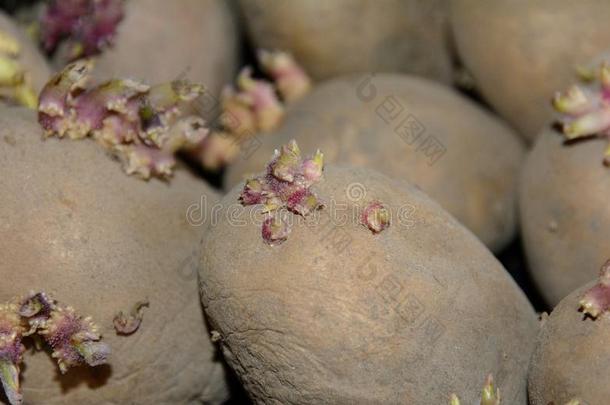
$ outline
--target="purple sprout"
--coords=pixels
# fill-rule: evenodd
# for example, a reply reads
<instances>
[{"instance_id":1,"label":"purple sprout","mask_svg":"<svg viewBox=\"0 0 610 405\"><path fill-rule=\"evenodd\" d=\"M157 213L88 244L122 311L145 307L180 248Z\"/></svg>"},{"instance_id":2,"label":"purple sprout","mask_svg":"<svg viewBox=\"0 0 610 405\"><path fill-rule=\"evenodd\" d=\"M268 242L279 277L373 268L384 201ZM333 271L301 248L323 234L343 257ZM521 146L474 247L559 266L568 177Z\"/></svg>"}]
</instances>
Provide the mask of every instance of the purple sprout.
<instances>
[{"instance_id":1,"label":"purple sprout","mask_svg":"<svg viewBox=\"0 0 610 405\"><path fill-rule=\"evenodd\" d=\"M70 307L57 306L48 319L38 332L53 350L52 357L56 359L61 372L65 374L70 367L82 365L97 366L106 363L111 349L104 343L100 342L101 338L97 327L88 316L84 318L76 314L75 310Z\"/></svg>"},{"instance_id":2,"label":"purple sprout","mask_svg":"<svg viewBox=\"0 0 610 405\"><path fill-rule=\"evenodd\" d=\"M149 302L146 300L136 302L129 314L125 314L125 313L121 311L117 314L113 320L113 322L116 332L121 335L130 335L136 332L139 328L143 319L143 308L149 306Z\"/></svg>"},{"instance_id":3,"label":"purple sprout","mask_svg":"<svg viewBox=\"0 0 610 405\"><path fill-rule=\"evenodd\" d=\"M390 214L389 212L382 203L378 201L374 201L368 205L363 211L361 215L361 223L365 226L372 232L376 234L381 232L390 226Z\"/></svg>"},{"instance_id":4,"label":"purple sprout","mask_svg":"<svg viewBox=\"0 0 610 405\"><path fill-rule=\"evenodd\" d=\"M579 86L574 85L565 92L556 92L552 102L554 108L560 115L559 122L561 129L567 140L596 136L610 139L610 64L606 61L599 68L581 73L587 84ZM610 167L610 146L605 151L603 164Z\"/></svg>"},{"instance_id":5,"label":"purple sprout","mask_svg":"<svg viewBox=\"0 0 610 405\"><path fill-rule=\"evenodd\" d=\"M89 60L81 60L68 65L48 82L41 92L38 110L39 122L48 136L67 137L74 139L80 139L90 136L116 155L123 163L127 174L135 174L144 179L152 177L167 178L172 175L175 164L175 153L182 149L195 148L209 133L202 118L193 115L184 116L182 109L184 104L192 101L203 93L203 86L179 80L154 86L150 86L131 80L114 79L95 86L87 86L93 63Z\"/></svg>"},{"instance_id":6,"label":"purple sprout","mask_svg":"<svg viewBox=\"0 0 610 405\"><path fill-rule=\"evenodd\" d=\"M73 61L79 58L92 56L100 54L105 48L111 45L116 34L118 25L124 17L124 0L51 0L40 19L41 42L44 49L49 54L55 52L60 45L66 44L67 49L68 61Z\"/></svg>"},{"instance_id":7,"label":"purple sprout","mask_svg":"<svg viewBox=\"0 0 610 405\"><path fill-rule=\"evenodd\" d=\"M255 205L262 204L267 217L263 223L262 232L263 240L270 245L279 244L286 240L290 231L290 226L284 219L274 214L283 209L304 217L308 215L313 211L322 207L322 204L310 187L321 179L323 168L323 154L319 151L311 158L303 160L297 143L293 140L288 145L284 145L280 151L276 150L272 160L268 165L265 173L257 177L247 180L239 199L243 205Z\"/></svg>"},{"instance_id":8,"label":"purple sprout","mask_svg":"<svg viewBox=\"0 0 610 405\"><path fill-rule=\"evenodd\" d=\"M21 342L25 332L21 319L18 313L19 307L13 303L0 305L0 378L6 395L11 405L17 405L22 404L23 400L19 378L20 366L23 360L23 355L25 348Z\"/></svg>"}]
</instances>

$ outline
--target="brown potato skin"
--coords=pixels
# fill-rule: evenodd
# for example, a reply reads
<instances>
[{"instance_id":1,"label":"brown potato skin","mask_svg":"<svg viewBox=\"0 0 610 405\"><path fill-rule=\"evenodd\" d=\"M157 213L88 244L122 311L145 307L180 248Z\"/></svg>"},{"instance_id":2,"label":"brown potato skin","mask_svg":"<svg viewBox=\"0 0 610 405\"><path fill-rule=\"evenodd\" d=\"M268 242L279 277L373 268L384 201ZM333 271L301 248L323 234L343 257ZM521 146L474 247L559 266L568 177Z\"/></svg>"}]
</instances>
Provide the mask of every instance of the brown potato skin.
<instances>
[{"instance_id":1,"label":"brown potato skin","mask_svg":"<svg viewBox=\"0 0 610 405\"><path fill-rule=\"evenodd\" d=\"M610 318L603 316L594 321L579 312L579 301L585 291L595 283L591 282L575 291L561 301L544 323L532 359L528 380L530 405L567 404L569 400L577 398L587 405L606 405L610 396L610 386L607 382L610 353L607 349L607 345L610 340Z\"/></svg>"},{"instance_id":2,"label":"brown potato skin","mask_svg":"<svg viewBox=\"0 0 610 405\"><path fill-rule=\"evenodd\" d=\"M50 68L45 58L38 49L36 45L32 40L7 14L0 12L0 30L8 34L18 41L21 47L18 61L27 71L30 75L35 92L39 92L49 79L51 74Z\"/></svg>"},{"instance_id":3,"label":"brown potato skin","mask_svg":"<svg viewBox=\"0 0 610 405\"><path fill-rule=\"evenodd\" d=\"M217 97L222 86L232 81L236 71L238 60L238 43L236 23L226 1L220 0L182 0L178 1L156 0L134 0L126 2L125 19L120 23L114 46L104 51L97 63L96 75L107 78L128 77L150 83L160 83L179 78L192 80L204 84L212 96Z\"/></svg>"},{"instance_id":4,"label":"brown potato skin","mask_svg":"<svg viewBox=\"0 0 610 405\"><path fill-rule=\"evenodd\" d=\"M569 0L541 0L537 1L523 0L451 0L451 24L458 52L463 62L474 78L477 86L487 101L529 141L533 142L551 116L549 100L555 92L574 82L577 65L587 65L593 57L607 49L610 42L610 2L594 0L573 1Z\"/></svg>"},{"instance_id":5,"label":"brown potato skin","mask_svg":"<svg viewBox=\"0 0 610 405\"><path fill-rule=\"evenodd\" d=\"M356 0L284 0L280 2L273 0L239 0L251 39L256 47L285 50L291 52L313 78L320 79L356 72L411 72L448 83L452 80L452 66L448 43L448 0L386 0L382 1Z\"/></svg>"},{"instance_id":6,"label":"brown potato skin","mask_svg":"<svg viewBox=\"0 0 610 405\"><path fill-rule=\"evenodd\" d=\"M169 183L153 180L146 182L124 174L119 164L111 159L91 140L74 141L51 138L44 141L33 112L5 108L0 115L0 167L3 189L0 199L0 279L0 303L34 290L43 290L62 303L73 306L81 315L91 315L112 350L109 366L74 369L62 377L55 363L47 352L26 352L22 379L25 402L31 404L186 404L200 397L219 404L227 397L223 368L209 339L198 297L195 265L204 229L187 224L186 208L205 196L210 203L216 200L215 194L206 186L184 171L178 171ZM117 336L113 326L113 317L117 311L129 311L136 302L144 299L150 302L139 330L130 336Z\"/></svg>"},{"instance_id":7,"label":"brown potato skin","mask_svg":"<svg viewBox=\"0 0 610 405\"><path fill-rule=\"evenodd\" d=\"M412 76L379 74L369 82L366 76L346 76L318 84L309 95L289 109L282 126L274 134L261 134L252 142L242 148L243 152L228 172L226 184L231 188L249 174L260 170L276 148L294 138L304 150L322 149L328 162L370 167L394 178L407 180L415 184L438 202L479 237L491 250L498 251L508 244L516 232L516 208L518 176L524 156L524 148L519 137L493 116L452 90L429 81ZM447 151L434 162L421 150L424 140L431 136L441 142ZM420 136L400 136L395 130L408 115L426 129ZM404 110L396 119L390 121L382 110L387 97L393 97ZM253 146L257 148L253 154L249 149Z\"/></svg>"},{"instance_id":8,"label":"brown potato skin","mask_svg":"<svg viewBox=\"0 0 610 405\"><path fill-rule=\"evenodd\" d=\"M222 350L256 404L444 404L452 392L464 392L463 403L474 403L486 374L493 372L509 404L524 404L526 399L526 370L538 327L535 315L528 301L499 263L475 237L417 188L367 169L327 166L322 180L314 186L317 193L329 205L305 221L297 222L285 243L271 247L262 241L260 226L249 218L260 219L260 208L236 206L242 186L236 186L222 201L218 224L211 227L204 245L200 279L202 298L212 329L220 333ZM348 215L356 205L361 208L372 200L380 200L392 213L391 226L376 236L349 216L343 220L338 215ZM350 200L347 196L348 187L356 183L363 186L367 196L360 200ZM337 212L335 224L331 222L331 204L348 210ZM400 208L408 208L413 215L406 217Z\"/></svg>"},{"instance_id":9,"label":"brown potato skin","mask_svg":"<svg viewBox=\"0 0 610 405\"><path fill-rule=\"evenodd\" d=\"M523 241L533 278L546 301L553 306L575 289L597 276L600 265L607 259L608 253L607 233L610 228L610 213L608 202L610 191L610 169L603 167L602 160L607 141L600 139L589 139L570 145L565 145L562 136L554 130L548 129L542 133L526 161L521 178L520 195L520 218Z\"/></svg>"}]
</instances>

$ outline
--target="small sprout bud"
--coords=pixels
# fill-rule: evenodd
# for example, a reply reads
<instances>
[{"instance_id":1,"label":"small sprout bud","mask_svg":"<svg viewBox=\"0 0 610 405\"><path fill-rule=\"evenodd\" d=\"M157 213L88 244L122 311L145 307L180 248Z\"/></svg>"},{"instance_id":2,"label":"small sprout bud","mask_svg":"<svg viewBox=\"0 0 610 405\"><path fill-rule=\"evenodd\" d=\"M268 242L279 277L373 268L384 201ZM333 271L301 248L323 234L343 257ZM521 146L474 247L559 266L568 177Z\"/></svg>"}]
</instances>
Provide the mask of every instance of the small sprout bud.
<instances>
[{"instance_id":1,"label":"small sprout bud","mask_svg":"<svg viewBox=\"0 0 610 405\"><path fill-rule=\"evenodd\" d=\"M284 208L293 213L305 217L315 210L320 209L323 205L317 196L311 191L311 186L321 179L323 168L323 160L322 153L318 151L314 157L303 160L297 143L293 140L288 144L283 146L280 151L276 150L267 168L266 172L259 176L247 180L243 190L240 196L240 200L243 205L264 205L264 213L272 213ZM271 216L264 221L262 230L263 240L270 244L278 244L286 240L290 230L285 220Z\"/></svg>"},{"instance_id":2,"label":"small sprout bud","mask_svg":"<svg viewBox=\"0 0 610 405\"><path fill-rule=\"evenodd\" d=\"M86 364L90 366L105 364L110 353L109 347L100 341L101 337L96 326L89 317L84 318L76 314L75 310L70 307L57 306L39 332L53 350L52 357L56 359L61 372L66 373L70 367Z\"/></svg>"},{"instance_id":3,"label":"small sprout bud","mask_svg":"<svg viewBox=\"0 0 610 405\"><path fill-rule=\"evenodd\" d=\"M610 309L610 259L601 267L600 275L598 283L591 288L584 294L579 303L581 311L595 320L596 319Z\"/></svg>"},{"instance_id":4,"label":"small sprout bud","mask_svg":"<svg viewBox=\"0 0 610 405\"><path fill-rule=\"evenodd\" d=\"M5 56L0 56L0 86L4 87L7 86L15 86L23 81L23 72L21 66L18 61Z\"/></svg>"},{"instance_id":5,"label":"small sprout bud","mask_svg":"<svg viewBox=\"0 0 610 405\"><path fill-rule=\"evenodd\" d=\"M182 116L182 104L193 100L203 92L203 86L182 81L150 86L131 80L114 79L90 88L86 86L93 62L81 60L67 66L46 85L40 95L39 112L39 121L48 136L62 137L67 134L71 139L79 139L91 136L101 145L116 155L123 163L126 172L148 180L151 176L166 178L171 176L176 162L173 154L182 149L193 149L209 134L204 121L196 116Z\"/></svg>"},{"instance_id":6,"label":"small sprout bud","mask_svg":"<svg viewBox=\"0 0 610 405\"><path fill-rule=\"evenodd\" d=\"M484 387L482 391L482 395L480 405L500 405L501 403L500 390L495 388L493 381L493 376L490 374L487 378Z\"/></svg>"},{"instance_id":7,"label":"small sprout bud","mask_svg":"<svg viewBox=\"0 0 610 405\"><path fill-rule=\"evenodd\" d=\"M4 54L8 56L17 57L21 51L21 47L18 41L10 35L4 32L0 32L0 54Z\"/></svg>"},{"instance_id":8,"label":"small sprout bud","mask_svg":"<svg viewBox=\"0 0 610 405\"><path fill-rule=\"evenodd\" d=\"M51 313L55 308L55 302L46 293L42 292L37 293L32 291L20 301L19 310L19 315L26 320L30 328L30 330L24 334L26 335L30 335L36 332L39 328L43 327L45 322L49 319Z\"/></svg>"},{"instance_id":9,"label":"small sprout bud","mask_svg":"<svg viewBox=\"0 0 610 405\"><path fill-rule=\"evenodd\" d=\"M361 223L365 226L375 234L379 233L389 227L390 223L390 213L380 201L376 201L369 204L363 211L361 217Z\"/></svg>"},{"instance_id":10,"label":"small sprout bud","mask_svg":"<svg viewBox=\"0 0 610 405\"><path fill-rule=\"evenodd\" d=\"M271 246L280 244L284 242L287 238L291 230L289 224L282 218L275 216L273 216L265 219L262 225L262 236L264 241Z\"/></svg>"},{"instance_id":11,"label":"small sprout bud","mask_svg":"<svg viewBox=\"0 0 610 405\"><path fill-rule=\"evenodd\" d=\"M450 400L450 404L448 405L460 405L460 401L456 394L451 394Z\"/></svg>"},{"instance_id":12,"label":"small sprout bud","mask_svg":"<svg viewBox=\"0 0 610 405\"><path fill-rule=\"evenodd\" d=\"M10 103L15 103L30 108L35 108L37 103L37 98L30 81L30 75L18 60L20 50L20 46L17 40L4 32L0 31L0 98Z\"/></svg>"},{"instance_id":13,"label":"small sprout bud","mask_svg":"<svg viewBox=\"0 0 610 405\"><path fill-rule=\"evenodd\" d=\"M203 142L198 146L194 152L203 166L207 169L216 171L233 161L239 152L240 148L239 142L239 138L229 133L221 131L213 132L203 140Z\"/></svg>"},{"instance_id":14,"label":"small sprout bud","mask_svg":"<svg viewBox=\"0 0 610 405\"><path fill-rule=\"evenodd\" d=\"M586 405L580 401L582 400L577 399L573 399L566 403L566 405Z\"/></svg>"},{"instance_id":15,"label":"small sprout bud","mask_svg":"<svg viewBox=\"0 0 610 405\"><path fill-rule=\"evenodd\" d=\"M566 93L562 93L558 92L553 99L553 106L555 110L561 113L572 114L576 114L585 110L590 105L584 92L577 86L571 86Z\"/></svg>"},{"instance_id":16,"label":"small sprout bud","mask_svg":"<svg viewBox=\"0 0 610 405\"><path fill-rule=\"evenodd\" d=\"M258 59L264 71L272 77L276 84L279 92L283 99L288 103L293 102L301 98L310 91L312 85L311 80L301 67L299 66L291 55L286 52L259 50L257 54Z\"/></svg>"},{"instance_id":17,"label":"small sprout bud","mask_svg":"<svg viewBox=\"0 0 610 405\"><path fill-rule=\"evenodd\" d=\"M272 84L265 81L252 78L252 69L246 66L239 74L237 80L237 86L238 90L233 92L234 101L248 107L254 116L257 131L268 132L272 131L278 126L282 119L284 114L284 109L277 97ZM232 94L228 91L227 95Z\"/></svg>"},{"instance_id":18,"label":"small sprout bud","mask_svg":"<svg viewBox=\"0 0 610 405\"><path fill-rule=\"evenodd\" d=\"M301 164L301 153L295 140L293 140L287 145L282 146L281 152L276 150L274 160L270 166L273 176L280 180L288 182L294 182L294 176L300 168Z\"/></svg>"},{"instance_id":19,"label":"small sprout bud","mask_svg":"<svg viewBox=\"0 0 610 405\"><path fill-rule=\"evenodd\" d=\"M227 131L238 136L250 136L258 131L257 120L254 112L247 100L243 97L238 95L237 91L231 86L226 86L221 93L221 99L222 113L219 118L222 127Z\"/></svg>"},{"instance_id":20,"label":"small sprout bud","mask_svg":"<svg viewBox=\"0 0 610 405\"><path fill-rule=\"evenodd\" d=\"M21 84L14 88L14 99L18 104L33 110L36 109L38 103L38 99L37 95L34 90L30 85L25 84Z\"/></svg>"},{"instance_id":21,"label":"small sprout bud","mask_svg":"<svg viewBox=\"0 0 610 405\"><path fill-rule=\"evenodd\" d=\"M25 333L19 314L19 309L17 305L13 303L0 305L0 378L6 395L11 405L22 404L22 397L19 377L20 367L25 349L22 343L23 334Z\"/></svg>"},{"instance_id":22,"label":"small sprout bud","mask_svg":"<svg viewBox=\"0 0 610 405\"><path fill-rule=\"evenodd\" d=\"M221 340L222 338L221 334L217 331L216 330L212 330L211 333L211 340L214 344L215 343Z\"/></svg>"},{"instance_id":23,"label":"small sprout bud","mask_svg":"<svg viewBox=\"0 0 610 405\"><path fill-rule=\"evenodd\" d=\"M304 176L308 181L315 182L321 177L324 164L324 156L319 149L314 156L314 157L306 159L303 164L303 171Z\"/></svg>"},{"instance_id":24,"label":"small sprout bud","mask_svg":"<svg viewBox=\"0 0 610 405\"><path fill-rule=\"evenodd\" d=\"M580 68L579 73L585 84L570 87L565 93L557 93L552 101L553 108L559 113L559 124L566 139L571 140L588 136L610 137L610 65L606 62L596 69L586 69ZM606 154L604 161L605 165L610 165L610 160Z\"/></svg>"},{"instance_id":25,"label":"small sprout bud","mask_svg":"<svg viewBox=\"0 0 610 405\"><path fill-rule=\"evenodd\" d=\"M68 62L79 58L97 55L112 43L118 25L123 18L123 0L51 0L40 18L40 31L42 44L46 52L51 53L55 51L62 42L66 45Z\"/></svg>"},{"instance_id":26,"label":"small sprout bud","mask_svg":"<svg viewBox=\"0 0 610 405\"><path fill-rule=\"evenodd\" d=\"M146 300L142 301L138 301L131 310L129 315L127 315L121 311L117 314L113 320L113 322L116 332L121 335L128 335L132 334L137 331L140 326L143 319L143 308L149 306L149 302Z\"/></svg>"},{"instance_id":27,"label":"small sprout bud","mask_svg":"<svg viewBox=\"0 0 610 405\"><path fill-rule=\"evenodd\" d=\"M575 119L563 125L564 134L568 140L582 137L594 135L607 131L610 127L610 108L599 109L599 110L590 112Z\"/></svg>"}]
</instances>

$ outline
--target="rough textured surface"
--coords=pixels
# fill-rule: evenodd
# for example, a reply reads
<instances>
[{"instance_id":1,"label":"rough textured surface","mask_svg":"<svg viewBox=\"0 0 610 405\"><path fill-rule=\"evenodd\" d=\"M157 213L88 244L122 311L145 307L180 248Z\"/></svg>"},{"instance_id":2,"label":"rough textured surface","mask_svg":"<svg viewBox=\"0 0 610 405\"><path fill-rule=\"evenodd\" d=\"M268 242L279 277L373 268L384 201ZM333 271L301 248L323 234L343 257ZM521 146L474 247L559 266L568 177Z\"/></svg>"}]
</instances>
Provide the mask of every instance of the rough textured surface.
<instances>
[{"instance_id":1,"label":"rough textured surface","mask_svg":"<svg viewBox=\"0 0 610 405\"><path fill-rule=\"evenodd\" d=\"M336 0L332 1L316 0L241 0L240 4L254 45L261 48L286 50L292 53L297 61L314 79L323 79L342 74L357 72L380 72L395 71L415 73L449 83L452 78L451 60L448 48L447 0L386 0L379 2L364 0Z\"/></svg>"},{"instance_id":2,"label":"rough textured surface","mask_svg":"<svg viewBox=\"0 0 610 405\"><path fill-rule=\"evenodd\" d=\"M570 0L543 0L539 1L521 0L451 0L451 23L459 54L484 96L526 139L533 141L550 117L551 111L548 101L555 91L573 82L576 64L589 64L590 59L607 49L610 39L610 2L595 0L574 1Z\"/></svg>"},{"instance_id":3,"label":"rough textured surface","mask_svg":"<svg viewBox=\"0 0 610 405\"><path fill-rule=\"evenodd\" d=\"M200 269L203 304L227 359L257 404L446 404L452 392L465 392L464 404L472 404L480 395L481 382L492 372L508 404L525 404L526 370L538 327L535 315L526 298L497 261L473 235L420 191L404 182L393 181L374 171L329 166L314 189L329 204L306 221L296 222L287 241L278 246L268 246L260 238L260 225L260 210L253 206L234 209L244 184L236 186L223 200L219 223L209 229ZM363 209L370 200L381 200L395 218L389 228L374 236L357 218L349 216L356 207ZM349 191L356 183L361 184L367 195L358 200ZM347 211L332 210L331 205L346 207ZM331 221L331 212L337 212L334 225Z\"/></svg>"},{"instance_id":4,"label":"rough textured surface","mask_svg":"<svg viewBox=\"0 0 610 405\"><path fill-rule=\"evenodd\" d=\"M156 0L131 0L126 3L125 19L120 24L114 46L103 53L96 65L96 76L109 78L118 77L129 77L149 83L160 83L180 77L203 84L217 98L223 85L232 81L236 71L237 59L237 34L235 22L227 4L224 0L182 0L178 1ZM211 101L204 99L201 109L204 114L213 108Z\"/></svg>"},{"instance_id":5,"label":"rough textured surface","mask_svg":"<svg viewBox=\"0 0 610 405\"><path fill-rule=\"evenodd\" d=\"M200 204L202 195L212 202L216 198L211 190L184 171L178 171L169 184L154 179L148 182L124 175L118 162L112 161L92 140L70 141L50 138L44 141L33 112L11 109L0 113L0 167L3 189L0 206L0 279L0 300L5 301L30 290L45 290L58 300L69 303L84 315L91 315L99 326L104 340L112 349L110 365L89 369L74 369L62 377L55 363L46 352L26 353L22 376L24 397L28 404L185 404L202 396L219 403L226 395L222 368L208 336L198 298L195 265L203 229L187 224L186 211L191 204ZM139 328L132 336L117 336L112 320L116 313L145 298L151 303Z\"/></svg>"},{"instance_id":6,"label":"rough textured surface","mask_svg":"<svg viewBox=\"0 0 610 405\"><path fill-rule=\"evenodd\" d=\"M18 41L21 47L20 54L18 61L30 74L31 78L31 82L35 90L39 92L50 77L51 73L50 69L44 57L40 52L32 39L28 37L26 33L12 21L10 17L0 11L0 30L7 33Z\"/></svg>"},{"instance_id":7,"label":"rough textured surface","mask_svg":"<svg viewBox=\"0 0 610 405\"><path fill-rule=\"evenodd\" d=\"M606 315L594 321L578 311L580 297L594 284L590 284L573 292L560 303L544 323L532 360L529 376L528 390L531 405L566 404L573 398L583 400L582 404L593 405L607 404L610 397L610 387L607 383L607 372L610 361L610 353L607 349L607 343L610 339L610 318Z\"/></svg>"},{"instance_id":8,"label":"rough textured surface","mask_svg":"<svg viewBox=\"0 0 610 405\"><path fill-rule=\"evenodd\" d=\"M491 249L497 252L513 238L516 226L517 179L524 153L524 149L518 137L511 130L489 114L451 90L428 81L408 76L379 74L369 81L366 76L347 76L322 83L303 99L290 107L283 124L275 134L257 136L256 140L244 148L228 172L226 184L231 188L250 173L256 172L265 166L274 149L294 138L305 152L319 148L324 152L326 162L371 167L395 178L408 180L420 187L478 236ZM252 153L253 145L258 148Z\"/></svg>"},{"instance_id":9,"label":"rough textured surface","mask_svg":"<svg viewBox=\"0 0 610 405\"><path fill-rule=\"evenodd\" d=\"M607 199L610 194L610 169L603 166L600 157L606 147L606 139L588 139L566 146L561 133L548 129L541 134L527 161L522 174L520 196L520 217L524 245L534 280L548 303L554 305L576 288L597 277L599 269L608 257L607 231L610 227L610 210Z\"/></svg>"}]
</instances>

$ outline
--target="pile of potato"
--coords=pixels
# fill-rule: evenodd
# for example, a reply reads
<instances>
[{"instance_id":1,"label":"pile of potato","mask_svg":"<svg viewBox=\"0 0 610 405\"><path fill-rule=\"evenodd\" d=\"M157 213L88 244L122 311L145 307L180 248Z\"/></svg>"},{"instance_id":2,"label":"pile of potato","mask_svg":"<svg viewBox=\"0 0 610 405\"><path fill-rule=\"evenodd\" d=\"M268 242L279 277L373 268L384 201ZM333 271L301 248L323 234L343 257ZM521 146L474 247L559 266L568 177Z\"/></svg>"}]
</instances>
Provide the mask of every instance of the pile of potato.
<instances>
[{"instance_id":1,"label":"pile of potato","mask_svg":"<svg viewBox=\"0 0 610 405\"><path fill-rule=\"evenodd\" d=\"M332 0L94 0L0 1L0 367L0 404L221 404L608 405L610 399L610 289L610 53L610 2L552 0Z\"/></svg>"}]
</instances>

